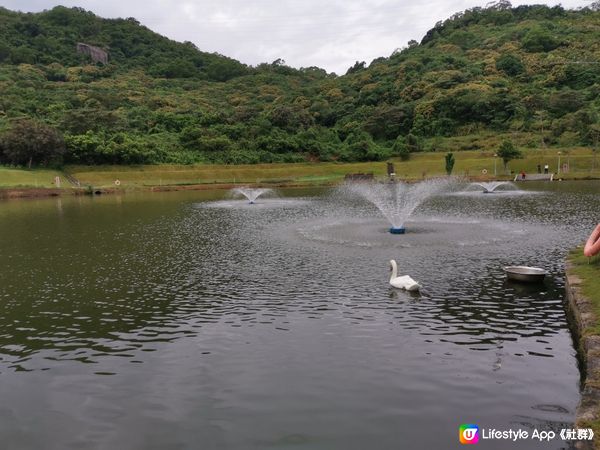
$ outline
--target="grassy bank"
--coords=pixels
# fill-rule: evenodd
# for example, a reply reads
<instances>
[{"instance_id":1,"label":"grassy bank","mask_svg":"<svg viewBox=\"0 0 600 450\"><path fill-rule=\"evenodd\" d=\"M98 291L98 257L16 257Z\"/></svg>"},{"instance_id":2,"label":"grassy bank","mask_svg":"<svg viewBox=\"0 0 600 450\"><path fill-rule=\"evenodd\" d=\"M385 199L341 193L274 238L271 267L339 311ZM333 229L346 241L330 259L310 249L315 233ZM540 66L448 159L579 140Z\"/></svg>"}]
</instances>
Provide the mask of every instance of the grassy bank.
<instances>
[{"instance_id":1,"label":"grassy bank","mask_svg":"<svg viewBox=\"0 0 600 450\"><path fill-rule=\"evenodd\" d=\"M145 166L75 166L67 167L66 171L86 185L101 187L114 186L117 179L122 187L133 187L217 183L234 184L265 183L325 184L341 181L347 173L372 173L376 176L384 176L386 172L386 162L368 162L364 163L326 163L231 165L197 165L181 166L167 165ZM494 152L470 151L455 152L456 163L453 174L485 178L513 178L510 174L505 174L502 162L499 158L494 158ZM398 177L405 179L417 179L445 174L444 157L445 153L414 153L408 161L392 160ZM591 150L582 148L561 151L561 165L568 161L571 171L560 176L566 179L573 178L600 177L600 164L592 171L594 157ZM524 158L509 162L509 169L516 173L522 170L528 173L537 173L537 165L549 164L552 170L556 171L558 163L557 150L527 150Z\"/></svg>"},{"instance_id":2,"label":"grassy bank","mask_svg":"<svg viewBox=\"0 0 600 450\"><path fill-rule=\"evenodd\" d=\"M64 187L66 180L63 179L64 174L58 171L53 170L37 169L26 170L26 169L5 168L0 166L0 188L55 188L54 180L56 176L60 176ZM67 187L70 183L66 183Z\"/></svg>"},{"instance_id":3,"label":"grassy bank","mask_svg":"<svg viewBox=\"0 0 600 450\"><path fill-rule=\"evenodd\" d=\"M590 335L596 335L600 336L600 255L590 258L584 256L580 247L570 253L569 260L573 265L569 271L581 279L581 293L592 302L593 307L593 311L595 315L595 326L584 329L582 334L585 336Z\"/></svg>"},{"instance_id":4,"label":"grassy bank","mask_svg":"<svg viewBox=\"0 0 600 450\"><path fill-rule=\"evenodd\" d=\"M313 164L269 164L247 165L189 165L185 166L169 165L121 167L117 166L91 167L67 167L67 171L84 185L92 185L96 187L115 186L115 181L119 180L120 186L133 187L204 184L292 183L304 184L330 183L340 180L348 173L365 172L372 172L376 175L384 175L386 168L384 163L337 164L323 163Z\"/></svg>"},{"instance_id":5,"label":"grassy bank","mask_svg":"<svg viewBox=\"0 0 600 450\"><path fill-rule=\"evenodd\" d=\"M581 403L578 410L577 426L581 428L592 428L595 436L593 445L595 449L600 449L600 371L597 366L600 359L600 346L597 342L600 338L600 256L589 258L583 256L582 249L578 248L572 251L568 258L568 269L567 273L570 283L576 283L577 308L579 312L575 314L579 330L579 353L584 356L586 371L585 387L583 391Z\"/></svg>"},{"instance_id":6,"label":"grassy bank","mask_svg":"<svg viewBox=\"0 0 600 450\"><path fill-rule=\"evenodd\" d=\"M366 162L362 163L314 163L235 165L214 165L208 164L186 165L104 166L67 166L64 171L79 180L82 186L90 185L99 188L115 188L117 179L119 188L141 188L157 186L170 186L204 184L248 184L252 183L303 184L331 184L341 181L347 173L373 173L376 177L386 176L386 162ZM556 172L558 165L558 150L537 149L524 151L525 158L511 161L507 173L500 159L494 157L494 151L463 151L454 153L456 161L453 174L484 179L512 179L511 172L537 173L537 165L543 166L548 163L551 172ZM402 179L417 179L445 174L444 152L429 152L412 154L408 161L393 160L397 176ZM596 164L592 150L584 148L561 149L561 164L568 163L571 171L559 175L565 179L594 177L600 179L600 162ZM53 187L54 176L65 174L48 170L34 170L0 169L0 187ZM69 183L63 178L62 187L69 187Z\"/></svg>"}]
</instances>

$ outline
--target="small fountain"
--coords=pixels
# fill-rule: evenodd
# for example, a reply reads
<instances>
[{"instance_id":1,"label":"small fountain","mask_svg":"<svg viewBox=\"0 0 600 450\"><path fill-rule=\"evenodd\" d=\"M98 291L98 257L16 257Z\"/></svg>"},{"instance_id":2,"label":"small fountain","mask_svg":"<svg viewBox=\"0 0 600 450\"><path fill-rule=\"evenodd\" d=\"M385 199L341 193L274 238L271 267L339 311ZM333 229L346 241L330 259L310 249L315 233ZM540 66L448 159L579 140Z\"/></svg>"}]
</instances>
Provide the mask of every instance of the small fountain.
<instances>
[{"instance_id":1,"label":"small fountain","mask_svg":"<svg viewBox=\"0 0 600 450\"><path fill-rule=\"evenodd\" d=\"M430 197L449 187L454 182L454 178L436 178L414 183L399 182L383 183L374 182L370 183L350 183L345 185L342 189L350 194L358 195L375 205L391 224L389 232L393 234L404 234L406 230L404 224L407 219L420 204Z\"/></svg>"},{"instance_id":2,"label":"small fountain","mask_svg":"<svg viewBox=\"0 0 600 450\"><path fill-rule=\"evenodd\" d=\"M274 189L262 188L256 188L243 187L239 188L235 188L231 190L232 197L245 197L249 202L249 204L254 204L259 197L261 196L274 195Z\"/></svg>"},{"instance_id":3,"label":"small fountain","mask_svg":"<svg viewBox=\"0 0 600 450\"><path fill-rule=\"evenodd\" d=\"M492 182L477 182L471 183L471 186L476 186L482 188L483 188L483 193L491 193L495 192L498 187L503 186L510 186L514 187L515 186L511 183L506 181L496 181Z\"/></svg>"}]
</instances>

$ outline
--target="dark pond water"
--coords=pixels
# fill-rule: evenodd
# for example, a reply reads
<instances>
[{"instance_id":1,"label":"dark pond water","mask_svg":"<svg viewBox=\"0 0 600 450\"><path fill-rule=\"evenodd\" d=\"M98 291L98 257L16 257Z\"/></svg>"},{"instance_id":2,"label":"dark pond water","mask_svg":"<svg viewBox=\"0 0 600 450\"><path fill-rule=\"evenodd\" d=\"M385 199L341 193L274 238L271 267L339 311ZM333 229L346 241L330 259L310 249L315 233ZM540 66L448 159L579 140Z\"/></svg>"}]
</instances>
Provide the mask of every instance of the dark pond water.
<instances>
[{"instance_id":1,"label":"dark pond water","mask_svg":"<svg viewBox=\"0 0 600 450\"><path fill-rule=\"evenodd\" d=\"M473 422L481 427L556 430L571 425L579 398L579 369L564 310L563 263L568 249L582 242L598 220L600 183L556 183L524 184L527 191L485 195L475 192L446 194L430 199L414 213L405 236L393 236L371 205L326 191L289 191L251 206L240 200L223 200L224 192L193 192L2 202L0 208L0 443L8 449L193 449L458 449L458 425ZM501 268L511 263L546 267L551 274L543 285L534 287L507 283ZM388 261L392 258L424 287L417 295L390 289ZM559 440L546 444L485 442L485 448L564 448Z\"/></svg>"}]
</instances>

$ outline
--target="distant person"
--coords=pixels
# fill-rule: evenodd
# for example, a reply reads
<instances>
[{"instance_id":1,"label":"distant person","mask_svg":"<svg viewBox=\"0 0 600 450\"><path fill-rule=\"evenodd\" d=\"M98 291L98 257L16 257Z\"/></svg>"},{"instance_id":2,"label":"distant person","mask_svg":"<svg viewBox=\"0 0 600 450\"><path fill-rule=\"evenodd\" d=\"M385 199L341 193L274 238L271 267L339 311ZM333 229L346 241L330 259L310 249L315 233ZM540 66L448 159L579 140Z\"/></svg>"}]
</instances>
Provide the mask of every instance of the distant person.
<instances>
[{"instance_id":1,"label":"distant person","mask_svg":"<svg viewBox=\"0 0 600 450\"><path fill-rule=\"evenodd\" d=\"M547 164L545 164L544 169L544 173L547 174L549 173L549 165Z\"/></svg>"},{"instance_id":2,"label":"distant person","mask_svg":"<svg viewBox=\"0 0 600 450\"><path fill-rule=\"evenodd\" d=\"M393 163L389 162L387 164L387 172L389 177L395 176L395 171Z\"/></svg>"},{"instance_id":3,"label":"distant person","mask_svg":"<svg viewBox=\"0 0 600 450\"><path fill-rule=\"evenodd\" d=\"M537 166L537 173L540 174L541 174L541 166L539 163Z\"/></svg>"},{"instance_id":4,"label":"distant person","mask_svg":"<svg viewBox=\"0 0 600 450\"><path fill-rule=\"evenodd\" d=\"M526 178L526 174L523 170L520 175L521 176L521 180L525 180Z\"/></svg>"}]
</instances>

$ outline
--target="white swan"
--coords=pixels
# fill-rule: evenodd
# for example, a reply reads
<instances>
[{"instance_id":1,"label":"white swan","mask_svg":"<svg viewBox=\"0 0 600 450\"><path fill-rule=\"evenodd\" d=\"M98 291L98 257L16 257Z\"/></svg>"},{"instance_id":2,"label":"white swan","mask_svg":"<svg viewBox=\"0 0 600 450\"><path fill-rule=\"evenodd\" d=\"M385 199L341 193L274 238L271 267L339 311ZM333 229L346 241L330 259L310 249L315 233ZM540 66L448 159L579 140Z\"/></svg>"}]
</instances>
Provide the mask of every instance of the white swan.
<instances>
[{"instance_id":1,"label":"white swan","mask_svg":"<svg viewBox=\"0 0 600 450\"><path fill-rule=\"evenodd\" d=\"M389 283L394 287L401 289L404 289L408 291L418 291L421 286L413 278L408 275L400 276L397 275L397 265L395 260L390 260L390 263L392 272Z\"/></svg>"}]
</instances>

